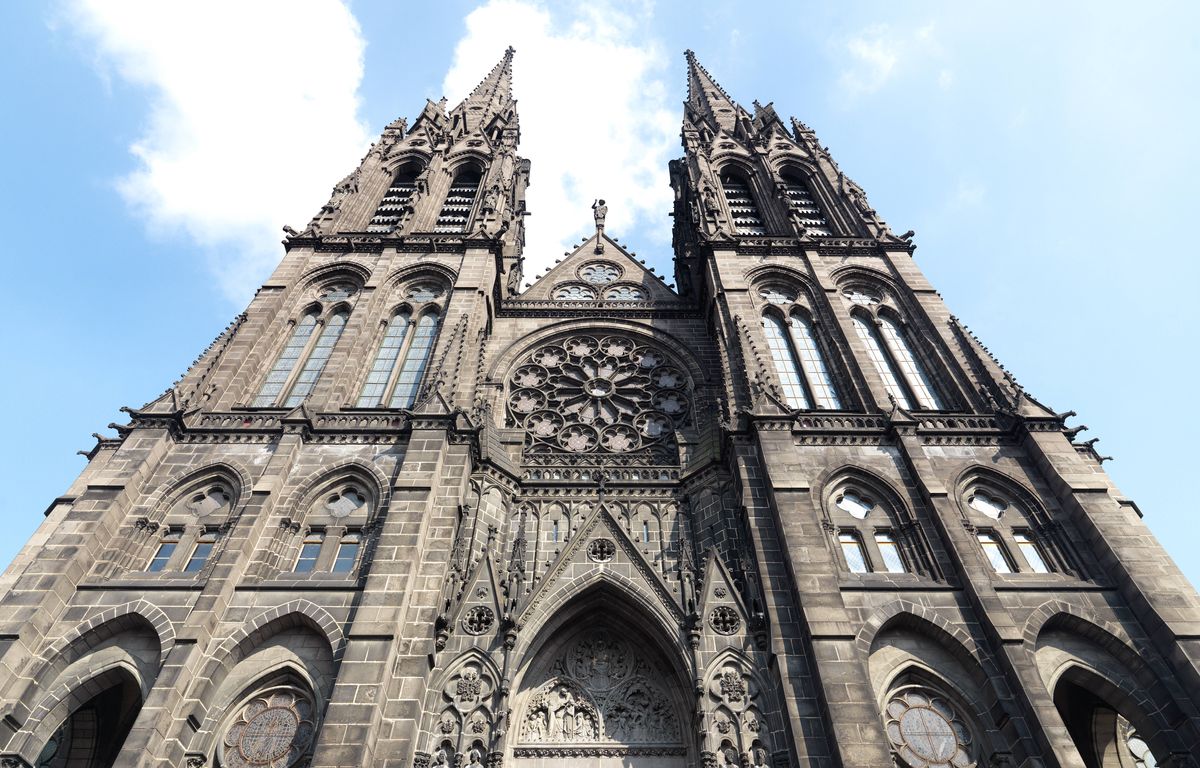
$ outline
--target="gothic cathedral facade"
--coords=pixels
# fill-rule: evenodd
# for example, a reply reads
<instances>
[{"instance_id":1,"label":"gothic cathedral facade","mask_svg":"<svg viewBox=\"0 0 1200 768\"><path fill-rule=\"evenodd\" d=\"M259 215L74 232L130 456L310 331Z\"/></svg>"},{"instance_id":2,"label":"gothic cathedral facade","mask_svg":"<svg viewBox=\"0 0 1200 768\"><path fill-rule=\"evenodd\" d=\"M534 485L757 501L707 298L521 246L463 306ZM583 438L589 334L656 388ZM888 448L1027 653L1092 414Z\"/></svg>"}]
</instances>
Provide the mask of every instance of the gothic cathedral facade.
<instances>
[{"instance_id":1,"label":"gothic cathedral facade","mask_svg":"<svg viewBox=\"0 0 1200 768\"><path fill-rule=\"evenodd\" d=\"M681 158L672 162L675 282L669 285L604 230L604 203L595 205L596 232L521 292L529 162L520 157L511 50L459 106L429 102L411 126L395 120L303 232L289 229L284 259L250 304L172 387L88 451L88 464L0 580L0 766L50 768L106 766L473 768L959 768L1196 766L1200 743L1200 599L1105 473L1091 443L1022 389L954 315L914 264L911 233L896 236L805 124L735 103L689 53Z\"/></svg>"}]
</instances>

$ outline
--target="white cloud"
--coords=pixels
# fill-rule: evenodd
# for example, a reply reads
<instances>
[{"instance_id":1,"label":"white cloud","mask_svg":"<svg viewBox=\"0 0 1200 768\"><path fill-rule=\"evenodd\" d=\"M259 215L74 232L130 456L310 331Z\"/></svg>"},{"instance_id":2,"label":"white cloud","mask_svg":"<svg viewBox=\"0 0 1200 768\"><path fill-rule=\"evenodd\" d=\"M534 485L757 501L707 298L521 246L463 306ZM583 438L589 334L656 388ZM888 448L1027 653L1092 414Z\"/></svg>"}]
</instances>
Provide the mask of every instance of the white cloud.
<instances>
[{"instance_id":1,"label":"white cloud","mask_svg":"<svg viewBox=\"0 0 1200 768\"><path fill-rule=\"evenodd\" d=\"M466 34L457 43L453 64L444 82L451 105L465 96L501 57L505 44L515 46L514 87L522 129L521 152L533 162L527 201L533 215L527 218L526 279L531 280L593 230L590 206L594 198L603 197L610 207L605 230L644 252L652 245L665 256L651 259L666 267L669 263L671 191L668 184L667 161L677 145L681 108L669 104L661 75L667 63L658 43L644 34L646 12L615 8L600 2L554 5L554 11L528 0L490 0L466 17ZM674 75L683 83L682 61Z\"/></svg>"},{"instance_id":2,"label":"white cloud","mask_svg":"<svg viewBox=\"0 0 1200 768\"><path fill-rule=\"evenodd\" d=\"M149 92L149 111L141 134L131 148L138 167L118 182L120 191L156 235L171 237L183 232L206 249L223 291L234 301L244 300L282 255L280 227L287 222L301 228L328 195L332 183L354 168L370 141L365 125L356 117L365 43L355 19L346 6L332 0L281 0L251 3L223 0L201 3L125 2L74 0L67 8L66 20L95 48L102 77L116 76Z\"/></svg>"},{"instance_id":3,"label":"white cloud","mask_svg":"<svg viewBox=\"0 0 1200 768\"><path fill-rule=\"evenodd\" d=\"M845 49L851 59L851 66L841 74L840 82L849 97L856 97L873 93L883 87L892 75L899 59L899 52L897 42L886 27L874 26L845 42Z\"/></svg>"},{"instance_id":4,"label":"white cloud","mask_svg":"<svg viewBox=\"0 0 1200 768\"><path fill-rule=\"evenodd\" d=\"M907 30L899 30L884 24L876 24L841 42L837 45L846 64L838 78L844 98L851 101L876 93L904 72L920 71L925 63L945 58L945 52L939 42L935 23L931 23ZM955 79L954 73L950 68L941 67L932 76L939 88L945 90L953 86Z\"/></svg>"}]
</instances>

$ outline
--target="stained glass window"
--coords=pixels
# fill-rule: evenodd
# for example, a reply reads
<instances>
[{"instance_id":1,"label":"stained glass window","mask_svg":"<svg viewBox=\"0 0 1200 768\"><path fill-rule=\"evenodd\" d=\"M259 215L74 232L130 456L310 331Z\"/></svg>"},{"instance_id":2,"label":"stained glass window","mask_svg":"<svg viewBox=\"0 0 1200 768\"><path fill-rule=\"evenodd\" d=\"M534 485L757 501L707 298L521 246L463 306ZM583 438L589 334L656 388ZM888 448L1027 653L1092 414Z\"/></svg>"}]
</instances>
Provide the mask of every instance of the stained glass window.
<instances>
[{"instance_id":1,"label":"stained glass window","mask_svg":"<svg viewBox=\"0 0 1200 768\"><path fill-rule=\"evenodd\" d=\"M615 265L604 263L592 263L586 265L579 270L579 274L582 279L589 283L600 285L606 284L614 281L619 278L621 273Z\"/></svg>"},{"instance_id":2,"label":"stained glass window","mask_svg":"<svg viewBox=\"0 0 1200 768\"><path fill-rule=\"evenodd\" d=\"M285 407L295 407L305 400L312 392L347 322L348 312L339 311L331 315L316 342L284 403Z\"/></svg>"},{"instance_id":3,"label":"stained glass window","mask_svg":"<svg viewBox=\"0 0 1200 768\"><path fill-rule=\"evenodd\" d=\"M264 382L260 391L253 403L254 407L269 407L274 405L296 364L303 352L311 335L316 327L318 318L315 310L304 315L296 325L284 349L280 354Z\"/></svg>"},{"instance_id":4,"label":"stained glass window","mask_svg":"<svg viewBox=\"0 0 1200 768\"><path fill-rule=\"evenodd\" d=\"M789 406L798 409L807 409L811 407L801 379L798 362L788 342L782 321L776 315L768 313L764 315L763 320L767 341L776 369L784 396Z\"/></svg>"},{"instance_id":5,"label":"stained glass window","mask_svg":"<svg viewBox=\"0 0 1200 768\"><path fill-rule=\"evenodd\" d=\"M387 385L392 375L410 325L410 314L406 312L399 312L389 322L382 341L357 402L357 407L376 407L381 404Z\"/></svg>"},{"instance_id":6,"label":"stained glass window","mask_svg":"<svg viewBox=\"0 0 1200 768\"><path fill-rule=\"evenodd\" d=\"M416 325L413 339L406 353L390 402L391 408L409 408L414 402L435 341L438 322L437 312L427 312L421 316Z\"/></svg>"},{"instance_id":7,"label":"stained glass window","mask_svg":"<svg viewBox=\"0 0 1200 768\"><path fill-rule=\"evenodd\" d=\"M943 407L937 395L934 387L927 373L916 358L905 336L890 318L880 317L880 330L887 346L919 404L923 408L937 410Z\"/></svg>"},{"instance_id":8,"label":"stained glass window","mask_svg":"<svg viewBox=\"0 0 1200 768\"><path fill-rule=\"evenodd\" d=\"M899 377L890 359L884 352L873 328L863 319L855 315L852 319L856 332L867 348L868 354L887 391L896 401L901 408L910 409L912 406L900 382Z\"/></svg>"},{"instance_id":9,"label":"stained glass window","mask_svg":"<svg viewBox=\"0 0 1200 768\"><path fill-rule=\"evenodd\" d=\"M811 322L805 317L799 314L793 314L788 321L792 341L798 354L805 378L815 400L817 408L837 410L841 407L832 380L817 344Z\"/></svg>"}]
</instances>

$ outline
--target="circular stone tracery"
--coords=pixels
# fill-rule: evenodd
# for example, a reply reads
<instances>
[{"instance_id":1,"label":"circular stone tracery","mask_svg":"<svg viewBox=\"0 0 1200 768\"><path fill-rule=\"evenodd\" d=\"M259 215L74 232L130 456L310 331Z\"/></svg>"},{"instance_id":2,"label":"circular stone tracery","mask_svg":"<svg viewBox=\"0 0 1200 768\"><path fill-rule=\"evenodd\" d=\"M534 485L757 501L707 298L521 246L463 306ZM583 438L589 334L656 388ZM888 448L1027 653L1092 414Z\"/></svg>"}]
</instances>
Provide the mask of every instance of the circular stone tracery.
<instances>
[{"instance_id":1,"label":"circular stone tracery","mask_svg":"<svg viewBox=\"0 0 1200 768\"><path fill-rule=\"evenodd\" d=\"M524 426L535 440L540 440L572 453L606 450L617 454L636 450L663 439L688 421L692 405L685 375L677 366L669 365L666 353L622 335L597 336L579 334L534 350L510 373L508 402L511 419Z\"/></svg>"},{"instance_id":2,"label":"circular stone tracery","mask_svg":"<svg viewBox=\"0 0 1200 768\"><path fill-rule=\"evenodd\" d=\"M969 768L975 764L970 755L972 742L968 728L945 699L931 692L913 689L893 696L885 710L886 732L901 761L912 768Z\"/></svg>"},{"instance_id":3,"label":"circular stone tracery","mask_svg":"<svg viewBox=\"0 0 1200 768\"><path fill-rule=\"evenodd\" d=\"M230 768L244 768L263 766L270 768L285 768L294 764L307 753L315 732L312 701L295 689L284 689L258 695L245 705L235 721L229 726L222 742L221 765Z\"/></svg>"}]
</instances>

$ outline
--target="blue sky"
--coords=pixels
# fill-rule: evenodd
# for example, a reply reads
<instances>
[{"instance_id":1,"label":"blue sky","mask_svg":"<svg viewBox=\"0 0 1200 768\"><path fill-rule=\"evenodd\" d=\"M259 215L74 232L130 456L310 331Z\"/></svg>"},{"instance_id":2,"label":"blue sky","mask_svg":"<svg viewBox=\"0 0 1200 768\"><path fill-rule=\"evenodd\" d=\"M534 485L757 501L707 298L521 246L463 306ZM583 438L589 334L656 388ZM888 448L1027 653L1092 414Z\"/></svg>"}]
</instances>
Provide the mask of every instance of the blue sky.
<instances>
[{"instance_id":1,"label":"blue sky","mask_svg":"<svg viewBox=\"0 0 1200 768\"><path fill-rule=\"evenodd\" d=\"M1200 275L1193 237L1200 173L1200 4L1044 3L786 3L728 4L486 3L119 3L98 1L0 4L0 75L6 100L0 145L2 250L10 280L3 348L11 358L0 394L10 408L1 464L5 489L0 562L8 562L81 468L93 432L161 393L244 305L281 254L279 226L306 222L385 124L400 114L413 118L427 98L461 97L512 43L525 155L533 160L529 250L532 276L588 231L591 198L607 197L610 230L661 271L670 272L666 160L679 154L678 129L685 84L683 50L690 47L733 97L747 105L755 98L811 125L896 231L917 230L917 261L949 304L1033 395L1059 410L1075 409L1112 462L1105 465L1194 583L1200 583L1200 530L1184 479L1195 475L1191 438L1200 420L1190 398L1199 375L1196 336L1187 330Z\"/></svg>"}]
</instances>

